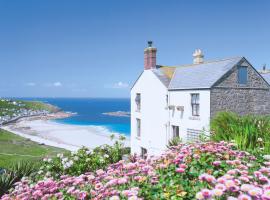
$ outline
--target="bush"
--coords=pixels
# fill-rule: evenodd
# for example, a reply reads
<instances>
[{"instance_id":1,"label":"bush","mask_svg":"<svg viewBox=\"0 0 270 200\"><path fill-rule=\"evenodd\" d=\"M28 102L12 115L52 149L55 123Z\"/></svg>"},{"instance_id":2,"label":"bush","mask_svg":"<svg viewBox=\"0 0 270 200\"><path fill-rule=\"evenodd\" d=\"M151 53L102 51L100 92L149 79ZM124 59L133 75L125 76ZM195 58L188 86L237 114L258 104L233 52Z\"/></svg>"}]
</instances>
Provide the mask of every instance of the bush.
<instances>
[{"instance_id":1,"label":"bush","mask_svg":"<svg viewBox=\"0 0 270 200\"><path fill-rule=\"evenodd\" d=\"M270 116L254 116L252 115L242 116L229 112L222 112L217 114L217 115L211 122L211 129L212 133L210 138L215 141L231 141L235 142L240 149L245 150L254 151L252 150L261 151L266 153L270 153Z\"/></svg>"},{"instance_id":2,"label":"bush","mask_svg":"<svg viewBox=\"0 0 270 200\"><path fill-rule=\"evenodd\" d=\"M97 199L112 200L127 199L131 200L146 199L169 199L173 200L180 199L218 199L222 200L229 199L270 199L270 193L269 180L270 174L270 168L269 156L264 157L260 156L256 157L247 152L237 150L233 144L226 142L216 143L212 142L188 144L181 144L167 151L161 157L150 157L146 159L142 159L138 157L132 162L128 162L120 161L104 169L86 173L79 176L62 176L61 180L45 179L34 184L26 180L19 183L14 191L9 194L4 196L2 200L14 199L22 197L26 199Z\"/></svg>"},{"instance_id":3,"label":"bush","mask_svg":"<svg viewBox=\"0 0 270 200\"><path fill-rule=\"evenodd\" d=\"M171 147L179 145L181 142L182 144L182 140L178 137L173 137L168 143L167 148L169 148L170 150Z\"/></svg>"},{"instance_id":4,"label":"bush","mask_svg":"<svg viewBox=\"0 0 270 200\"><path fill-rule=\"evenodd\" d=\"M5 171L7 172L0 175L0 196L1 196L7 192L8 192L8 190L12 188L16 182L20 181L23 177L28 177L34 174L38 169L38 163L27 162L25 161L20 161L20 162L12 164L9 170Z\"/></svg>"},{"instance_id":5,"label":"bush","mask_svg":"<svg viewBox=\"0 0 270 200\"><path fill-rule=\"evenodd\" d=\"M85 147L82 148L77 151L67 155L59 154L54 158L47 158L43 159L42 165L38 173L38 179L42 179L45 177L53 177L57 179L64 175L72 175L76 176L84 173L94 171L98 169L103 169L110 164L115 163L122 159L122 156L130 153L129 148L124 147L123 141L126 139L121 135L118 140L116 140L113 146L107 145L100 146L95 148L96 149L91 150ZM111 138L114 139L114 136Z\"/></svg>"}]
</instances>

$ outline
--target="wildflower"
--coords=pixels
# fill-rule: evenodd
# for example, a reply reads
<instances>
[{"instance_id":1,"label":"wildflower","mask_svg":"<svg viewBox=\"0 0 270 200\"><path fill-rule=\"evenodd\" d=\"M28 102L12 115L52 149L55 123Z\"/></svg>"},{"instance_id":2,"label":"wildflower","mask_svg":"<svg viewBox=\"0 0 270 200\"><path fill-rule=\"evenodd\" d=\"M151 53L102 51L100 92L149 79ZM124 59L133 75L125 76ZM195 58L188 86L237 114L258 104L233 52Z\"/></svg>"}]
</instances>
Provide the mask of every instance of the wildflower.
<instances>
[{"instance_id":1,"label":"wildflower","mask_svg":"<svg viewBox=\"0 0 270 200\"><path fill-rule=\"evenodd\" d=\"M87 195L87 193L83 191L79 193L78 198L81 199L85 199Z\"/></svg>"},{"instance_id":2,"label":"wildflower","mask_svg":"<svg viewBox=\"0 0 270 200\"><path fill-rule=\"evenodd\" d=\"M241 186L241 190L244 192L247 192L253 188L255 186L248 184L244 184Z\"/></svg>"},{"instance_id":3,"label":"wildflower","mask_svg":"<svg viewBox=\"0 0 270 200\"><path fill-rule=\"evenodd\" d=\"M204 198L203 193L202 192L198 192L196 195L196 199L201 200L205 199Z\"/></svg>"},{"instance_id":4,"label":"wildflower","mask_svg":"<svg viewBox=\"0 0 270 200\"><path fill-rule=\"evenodd\" d=\"M265 200L270 200L270 190L268 189L267 191L266 189L262 195L262 199Z\"/></svg>"},{"instance_id":5,"label":"wildflower","mask_svg":"<svg viewBox=\"0 0 270 200\"><path fill-rule=\"evenodd\" d=\"M185 169L183 168L177 168L176 171L178 173L184 173L185 171Z\"/></svg>"},{"instance_id":6,"label":"wildflower","mask_svg":"<svg viewBox=\"0 0 270 200\"><path fill-rule=\"evenodd\" d=\"M213 196L215 196L219 197L223 195L223 190L219 189L213 189L212 192Z\"/></svg>"},{"instance_id":7,"label":"wildflower","mask_svg":"<svg viewBox=\"0 0 270 200\"><path fill-rule=\"evenodd\" d=\"M108 200L120 200L120 197L115 195L115 196L110 197L110 199Z\"/></svg>"},{"instance_id":8,"label":"wildflower","mask_svg":"<svg viewBox=\"0 0 270 200\"><path fill-rule=\"evenodd\" d=\"M270 155L265 155L262 157L266 160L270 160Z\"/></svg>"},{"instance_id":9,"label":"wildflower","mask_svg":"<svg viewBox=\"0 0 270 200\"><path fill-rule=\"evenodd\" d=\"M97 183L95 186L95 190L100 190L103 186L103 184L101 183Z\"/></svg>"},{"instance_id":10,"label":"wildflower","mask_svg":"<svg viewBox=\"0 0 270 200\"><path fill-rule=\"evenodd\" d=\"M221 162L222 161L214 161L213 164L215 166L220 166Z\"/></svg>"},{"instance_id":11,"label":"wildflower","mask_svg":"<svg viewBox=\"0 0 270 200\"><path fill-rule=\"evenodd\" d=\"M204 198L206 199L211 197L212 196L212 192L211 191L207 189L204 189L201 191Z\"/></svg>"},{"instance_id":12,"label":"wildflower","mask_svg":"<svg viewBox=\"0 0 270 200\"><path fill-rule=\"evenodd\" d=\"M257 197L262 194L262 189L261 189L257 187L254 187L248 191L248 194L254 197Z\"/></svg>"},{"instance_id":13,"label":"wildflower","mask_svg":"<svg viewBox=\"0 0 270 200\"><path fill-rule=\"evenodd\" d=\"M232 180L226 180L224 184L226 187L227 188L229 189L230 188L234 186L235 186L235 182Z\"/></svg>"},{"instance_id":14,"label":"wildflower","mask_svg":"<svg viewBox=\"0 0 270 200\"><path fill-rule=\"evenodd\" d=\"M215 188L223 191L223 192L226 191L226 186L224 184L220 184L220 183L216 185Z\"/></svg>"},{"instance_id":15,"label":"wildflower","mask_svg":"<svg viewBox=\"0 0 270 200\"><path fill-rule=\"evenodd\" d=\"M239 195L238 199L241 200L251 200L253 199L249 196L245 194L240 194L242 195Z\"/></svg>"}]
</instances>

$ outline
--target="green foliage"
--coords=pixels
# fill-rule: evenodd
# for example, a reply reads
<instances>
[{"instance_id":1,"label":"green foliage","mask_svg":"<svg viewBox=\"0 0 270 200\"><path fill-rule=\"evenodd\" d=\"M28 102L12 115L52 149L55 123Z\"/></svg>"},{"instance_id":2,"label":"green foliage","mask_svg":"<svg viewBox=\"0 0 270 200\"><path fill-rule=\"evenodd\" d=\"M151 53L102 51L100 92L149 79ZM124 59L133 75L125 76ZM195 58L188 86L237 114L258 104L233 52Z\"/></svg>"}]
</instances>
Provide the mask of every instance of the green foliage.
<instances>
[{"instance_id":1,"label":"green foliage","mask_svg":"<svg viewBox=\"0 0 270 200\"><path fill-rule=\"evenodd\" d=\"M256 116L250 115L244 116L240 116L234 113L228 112L222 112L217 114L217 116L212 120L211 125L211 129L212 133L210 138L215 141L232 141L236 143L239 149L253 151L259 151L265 153L270 153L270 116Z\"/></svg>"},{"instance_id":2,"label":"green foliage","mask_svg":"<svg viewBox=\"0 0 270 200\"><path fill-rule=\"evenodd\" d=\"M183 142L182 141L179 137L175 137L171 139L168 143L167 148L171 148L171 147L179 145L179 144Z\"/></svg>"},{"instance_id":3,"label":"green foliage","mask_svg":"<svg viewBox=\"0 0 270 200\"><path fill-rule=\"evenodd\" d=\"M38 161L37 163L21 161L20 162L14 163L11 165L9 171L8 169L6 173L0 175L0 196L1 196L9 191L8 190L12 188L16 182L20 181L23 177L28 177L35 173L38 169L39 165Z\"/></svg>"},{"instance_id":4,"label":"green foliage","mask_svg":"<svg viewBox=\"0 0 270 200\"><path fill-rule=\"evenodd\" d=\"M103 145L95 148L91 150L85 147L81 148L77 152L73 152L65 156L62 154L58 154L57 157L51 158L45 158L40 169L38 173L40 179L47 177L51 177L58 178L62 175L79 175L84 173L106 168L109 164L115 163L122 159L122 156L130 153L130 148L124 147L124 143L125 137L121 136L120 135L119 140L116 140L113 146L107 145ZM110 138L115 139L115 135Z\"/></svg>"}]
</instances>

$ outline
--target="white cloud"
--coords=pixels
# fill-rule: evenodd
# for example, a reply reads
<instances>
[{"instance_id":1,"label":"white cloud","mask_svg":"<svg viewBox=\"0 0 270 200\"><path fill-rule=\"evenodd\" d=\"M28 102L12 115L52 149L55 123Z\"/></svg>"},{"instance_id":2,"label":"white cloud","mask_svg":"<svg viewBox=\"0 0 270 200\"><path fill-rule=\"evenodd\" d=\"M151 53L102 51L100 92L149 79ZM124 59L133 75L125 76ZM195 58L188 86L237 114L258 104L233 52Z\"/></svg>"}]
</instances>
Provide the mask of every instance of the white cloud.
<instances>
[{"instance_id":1,"label":"white cloud","mask_svg":"<svg viewBox=\"0 0 270 200\"><path fill-rule=\"evenodd\" d=\"M49 87L60 87L64 85L60 82L58 80L57 82L49 83L42 84L44 85L42 86Z\"/></svg>"},{"instance_id":2,"label":"white cloud","mask_svg":"<svg viewBox=\"0 0 270 200\"><path fill-rule=\"evenodd\" d=\"M60 82L54 82L53 85L55 87L61 87L62 85L62 83Z\"/></svg>"},{"instance_id":3,"label":"white cloud","mask_svg":"<svg viewBox=\"0 0 270 200\"><path fill-rule=\"evenodd\" d=\"M35 84L37 83L32 82L28 82L27 84L26 82L26 86L32 87L37 85Z\"/></svg>"},{"instance_id":4,"label":"white cloud","mask_svg":"<svg viewBox=\"0 0 270 200\"><path fill-rule=\"evenodd\" d=\"M129 84L121 81L118 82L111 85L107 85L104 87L108 88L121 89L128 88L129 86Z\"/></svg>"}]
</instances>

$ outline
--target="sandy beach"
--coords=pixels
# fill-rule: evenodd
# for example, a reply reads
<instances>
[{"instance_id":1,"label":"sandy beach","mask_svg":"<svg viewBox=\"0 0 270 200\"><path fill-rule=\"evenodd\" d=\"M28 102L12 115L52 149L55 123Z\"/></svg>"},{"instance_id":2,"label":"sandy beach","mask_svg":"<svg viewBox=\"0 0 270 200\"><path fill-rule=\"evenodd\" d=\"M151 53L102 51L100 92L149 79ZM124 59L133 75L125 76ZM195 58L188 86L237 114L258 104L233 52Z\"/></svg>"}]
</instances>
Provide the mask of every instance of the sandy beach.
<instances>
[{"instance_id":1,"label":"sandy beach","mask_svg":"<svg viewBox=\"0 0 270 200\"><path fill-rule=\"evenodd\" d=\"M113 142L110 138L111 133L105 128L98 126L87 126L75 125L63 124L52 121L52 119L66 117L64 113L55 115L39 117L34 117L24 118L19 120L15 123L10 124L0 127L3 129L14 133L21 136L32 140L39 143L62 148L73 151L75 151L81 147L85 146L89 148L94 148L100 145L107 144L111 145ZM129 146L129 138L126 139L126 145ZM119 134L113 133L117 136Z\"/></svg>"}]
</instances>

